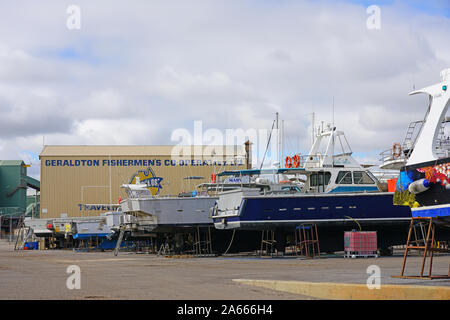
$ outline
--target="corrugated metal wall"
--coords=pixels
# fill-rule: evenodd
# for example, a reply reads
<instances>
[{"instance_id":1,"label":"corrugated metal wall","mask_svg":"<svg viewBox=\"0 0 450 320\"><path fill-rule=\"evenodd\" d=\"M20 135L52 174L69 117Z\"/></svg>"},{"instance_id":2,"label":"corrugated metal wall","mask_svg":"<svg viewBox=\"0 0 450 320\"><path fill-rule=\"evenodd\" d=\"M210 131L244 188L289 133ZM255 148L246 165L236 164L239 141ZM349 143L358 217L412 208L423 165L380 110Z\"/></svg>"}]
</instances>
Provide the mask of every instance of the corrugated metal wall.
<instances>
[{"instance_id":1,"label":"corrugated metal wall","mask_svg":"<svg viewBox=\"0 0 450 320\"><path fill-rule=\"evenodd\" d=\"M62 146L64 152L58 156L58 146L52 146L52 151L44 150L41 154L41 218L48 218L59 217L65 213L68 217L91 216L98 216L101 212L111 211L111 207L101 206L112 203L117 204L119 197L126 198L126 194L120 186L131 182L133 177L142 169L141 178L152 178L152 174L145 175L150 167L154 178L162 178L159 191L159 195L175 195L181 192L194 190L197 185L203 182L209 182L211 174L215 171L213 162L205 159L200 162L194 160L194 165L187 165L171 161L170 155L157 155L153 152L149 152L149 156L142 155L142 150L139 151L139 155L101 155L95 156L89 155L83 156L76 152L77 155L68 155L67 146ZM216 164L216 172L227 170L246 169L245 160L229 165L229 161L224 165ZM188 180L184 178L194 176L204 177L204 180ZM120 148L115 148L114 152L121 154ZM228 159L237 155L227 155ZM111 166L109 160L116 162ZM242 149L238 152L242 158ZM224 161L216 158L218 163ZM126 146L127 152L131 146ZM158 179L153 182L158 184Z\"/></svg>"}]
</instances>

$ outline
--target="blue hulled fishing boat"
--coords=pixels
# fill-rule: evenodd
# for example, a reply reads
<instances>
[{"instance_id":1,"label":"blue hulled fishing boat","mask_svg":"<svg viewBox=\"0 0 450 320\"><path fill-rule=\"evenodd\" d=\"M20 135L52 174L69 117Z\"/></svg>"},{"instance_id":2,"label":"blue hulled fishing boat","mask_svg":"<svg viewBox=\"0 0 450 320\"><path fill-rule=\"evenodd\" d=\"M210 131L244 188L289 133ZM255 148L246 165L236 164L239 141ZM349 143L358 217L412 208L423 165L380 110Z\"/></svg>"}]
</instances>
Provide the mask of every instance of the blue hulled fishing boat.
<instances>
[{"instance_id":1,"label":"blue hulled fishing boat","mask_svg":"<svg viewBox=\"0 0 450 320\"><path fill-rule=\"evenodd\" d=\"M300 224L315 223L321 231L321 246L328 234L330 237L330 246L335 250L341 249L341 243L336 241L337 234L353 228L366 228L379 232L380 245L384 247L402 243L411 217L411 211L409 207L393 205L393 192L382 192L378 181L372 173L360 165L352 156L352 152L343 132L329 125L318 133L309 153L305 156L296 155L294 163L287 157L285 168L257 170L227 171L218 176L250 176L250 181L261 182L264 175L273 177L272 183L260 188L247 186L220 193L212 214L215 227L219 229L274 230L288 232ZM335 142L340 141L341 153L335 154ZM292 186L292 182L304 181L296 186Z\"/></svg>"}]
</instances>

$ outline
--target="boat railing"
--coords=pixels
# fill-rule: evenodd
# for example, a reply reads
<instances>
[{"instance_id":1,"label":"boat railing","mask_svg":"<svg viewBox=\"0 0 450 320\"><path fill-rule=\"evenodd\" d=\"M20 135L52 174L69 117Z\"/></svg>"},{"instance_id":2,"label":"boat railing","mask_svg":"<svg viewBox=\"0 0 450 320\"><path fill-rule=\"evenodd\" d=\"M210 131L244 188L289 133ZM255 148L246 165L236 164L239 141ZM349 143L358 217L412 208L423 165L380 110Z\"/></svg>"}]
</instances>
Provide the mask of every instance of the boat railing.
<instances>
[{"instance_id":1,"label":"boat railing","mask_svg":"<svg viewBox=\"0 0 450 320\"><path fill-rule=\"evenodd\" d=\"M398 150L394 151L395 148L390 149L383 151L379 154L379 161L384 164L395 162L397 163L404 162L408 159L412 152L414 148L415 143L424 123L424 120L417 121L411 122L408 128L402 145ZM450 153L450 136L446 135L446 125L450 122L450 118L445 118L440 127L437 139L435 143L435 153L439 158L444 157L448 157Z\"/></svg>"},{"instance_id":2,"label":"boat railing","mask_svg":"<svg viewBox=\"0 0 450 320\"><path fill-rule=\"evenodd\" d=\"M446 117L442 123L440 127L438 135L435 146L436 147L436 151L435 152L438 157L448 157L450 153L450 140L449 129L450 117Z\"/></svg>"},{"instance_id":3,"label":"boat railing","mask_svg":"<svg viewBox=\"0 0 450 320\"><path fill-rule=\"evenodd\" d=\"M392 148L384 151L379 154L379 161L382 163L390 162L395 161L406 160L406 157L404 153L402 152L395 154Z\"/></svg>"},{"instance_id":4,"label":"boat railing","mask_svg":"<svg viewBox=\"0 0 450 320\"><path fill-rule=\"evenodd\" d=\"M442 137L441 139L437 140L436 146L436 150L435 152L436 154L439 158L444 157L449 157L450 155L450 136L446 136L448 137Z\"/></svg>"}]
</instances>

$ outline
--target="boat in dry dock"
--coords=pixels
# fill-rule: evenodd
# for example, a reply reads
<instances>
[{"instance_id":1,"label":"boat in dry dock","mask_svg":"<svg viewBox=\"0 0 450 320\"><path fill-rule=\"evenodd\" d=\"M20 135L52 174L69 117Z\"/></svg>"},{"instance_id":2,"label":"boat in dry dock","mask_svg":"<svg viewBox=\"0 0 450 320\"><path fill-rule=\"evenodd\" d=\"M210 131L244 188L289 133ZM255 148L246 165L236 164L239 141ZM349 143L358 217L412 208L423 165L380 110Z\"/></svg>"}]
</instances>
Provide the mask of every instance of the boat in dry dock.
<instances>
[{"instance_id":1,"label":"boat in dry dock","mask_svg":"<svg viewBox=\"0 0 450 320\"><path fill-rule=\"evenodd\" d=\"M45 238L48 243L50 237L54 243L54 248L65 248L66 244L77 248L81 240L94 239L101 242L105 240L111 233L113 227L119 224L122 213L118 211L105 212L99 216L86 217L66 217L42 219L25 218L23 222L23 231L20 236L21 240L24 245L30 238L37 237Z\"/></svg>"},{"instance_id":2,"label":"boat in dry dock","mask_svg":"<svg viewBox=\"0 0 450 320\"><path fill-rule=\"evenodd\" d=\"M153 196L145 183L139 183L133 184L126 184L122 185L129 197L121 201L120 206L122 213L127 216L132 215L128 220L133 221L135 226L133 231L135 234L151 232L170 232L195 227L203 227L212 226L212 221L210 217L209 211L218 198L204 193L199 194L196 192L187 193L177 196L169 196L165 197Z\"/></svg>"},{"instance_id":3,"label":"boat in dry dock","mask_svg":"<svg viewBox=\"0 0 450 320\"><path fill-rule=\"evenodd\" d=\"M289 187L283 190L283 183L278 184L282 192L259 188L241 188L220 193L212 215L215 227L219 229L272 230L287 234L292 232L298 225L315 223L319 228L321 248L336 251L343 249L342 243L336 239L342 239L342 232L358 228L368 228L372 231L378 231L380 246L383 250L395 244L402 244L412 214L408 207L393 206L393 192L381 192L375 177L352 157L352 152L343 132L338 131L330 125L317 134L315 141L308 155L301 157L294 167L262 170L247 170L223 172L219 176L233 175L238 176L248 175L253 177L264 174L285 175L295 180L305 175L305 183L301 190L295 192ZM335 154L335 141L340 141L341 153ZM291 162L287 159L287 165Z\"/></svg>"},{"instance_id":4,"label":"boat in dry dock","mask_svg":"<svg viewBox=\"0 0 450 320\"><path fill-rule=\"evenodd\" d=\"M200 242L207 245L202 248L196 248L196 253L220 253L252 250L254 241L260 235L250 232L237 234L227 231L219 231L214 228L210 212L218 199L214 194L217 190L217 184L213 183L199 185L199 191L185 192L175 196L153 196L150 192L147 185L138 181L134 184L126 184L122 185L127 194L127 198L121 201L120 208L122 215L119 223L111 228L120 243L123 237L130 239L152 239L159 244L170 243L179 251L184 251L193 245L192 240L200 246ZM247 241L241 241L232 245L229 239L250 239L251 245L246 245ZM238 183L229 183L221 188L232 189L238 187Z\"/></svg>"},{"instance_id":5,"label":"boat in dry dock","mask_svg":"<svg viewBox=\"0 0 450 320\"><path fill-rule=\"evenodd\" d=\"M413 217L433 217L435 222L450 226L450 143L449 128L450 118L446 116L450 103L450 69L441 71L441 82L422 89L411 92L410 95L423 93L428 95L429 101L424 120L414 122L419 123L418 132L413 140L411 130L417 126L413 124L409 126L405 140L408 144L403 143L403 149L400 144L393 145L399 150L393 150L391 160L387 159L387 165L394 162L399 163L400 173L396 186L394 201L396 205L405 205L411 207Z\"/></svg>"}]
</instances>

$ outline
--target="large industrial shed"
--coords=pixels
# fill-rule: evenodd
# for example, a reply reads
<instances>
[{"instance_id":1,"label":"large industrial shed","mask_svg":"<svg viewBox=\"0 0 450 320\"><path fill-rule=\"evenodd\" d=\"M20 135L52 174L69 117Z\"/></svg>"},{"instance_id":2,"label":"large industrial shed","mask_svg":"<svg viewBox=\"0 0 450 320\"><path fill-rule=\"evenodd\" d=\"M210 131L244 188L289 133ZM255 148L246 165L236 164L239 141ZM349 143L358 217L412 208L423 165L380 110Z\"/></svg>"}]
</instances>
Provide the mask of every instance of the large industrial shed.
<instances>
[{"instance_id":1,"label":"large industrial shed","mask_svg":"<svg viewBox=\"0 0 450 320\"><path fill-rule=\"evenodd\" d=\"M13 229L15 229L23 216L28 214L29 216L36 217L33 207L32 202L27 202L27 188L32 188L39 192L41 182L27 175L27 165L21 160L0 160L0 238L6 233L11 233ZM34 199L35 207L37 204L37 198Z\"/></svg>"},{"instance_id":2,"label":"large industrial shed","mask_svg":"<svg viewBox=\"0 0 450 320\"><path fill-rule=\"evenodd\" d=\"M45 146L40 154L41 168L41 218L77 217L86 216L97 216L104 212L112 211L120 198L125 198L126 194L121 185L136 182L136 177L149 185L152 194L162 196L173 195L194 190L199 183L210 182L212 173L218 173L224 170L235 170L248 168L251 161L250 143L243 146L129 146L63 146L59 145Z\"/></svg>"}]
</instances>

